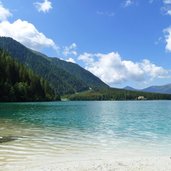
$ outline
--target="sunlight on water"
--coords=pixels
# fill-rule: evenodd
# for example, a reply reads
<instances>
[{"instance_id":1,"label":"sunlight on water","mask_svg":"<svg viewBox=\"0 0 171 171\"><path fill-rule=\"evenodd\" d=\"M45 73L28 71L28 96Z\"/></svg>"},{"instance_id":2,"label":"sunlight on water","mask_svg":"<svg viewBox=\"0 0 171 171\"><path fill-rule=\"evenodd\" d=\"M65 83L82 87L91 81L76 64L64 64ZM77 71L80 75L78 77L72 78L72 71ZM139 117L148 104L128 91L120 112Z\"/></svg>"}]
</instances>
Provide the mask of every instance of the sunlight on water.
<instances>
[{"instance_id":1,"label":"sunlight on water","mask_svg":"<svg viewBox=\"0 0 171 171\"><path fill-rule=\"evenodd\" d=\"M70 159L78 156L92 158L97 156L102 157L106 155L110 156L155 155L167 155L171 154L171 106L169 101L160 101L156 102L151 101L147 102L75 102L41 103L18 103L0 104L0 137L8 136L12 136L16 138L16 140L0 144L0 166L4 167L14 163L18 164L41 160L46 158L62 160Z\"/></svg>"}]
</instances>

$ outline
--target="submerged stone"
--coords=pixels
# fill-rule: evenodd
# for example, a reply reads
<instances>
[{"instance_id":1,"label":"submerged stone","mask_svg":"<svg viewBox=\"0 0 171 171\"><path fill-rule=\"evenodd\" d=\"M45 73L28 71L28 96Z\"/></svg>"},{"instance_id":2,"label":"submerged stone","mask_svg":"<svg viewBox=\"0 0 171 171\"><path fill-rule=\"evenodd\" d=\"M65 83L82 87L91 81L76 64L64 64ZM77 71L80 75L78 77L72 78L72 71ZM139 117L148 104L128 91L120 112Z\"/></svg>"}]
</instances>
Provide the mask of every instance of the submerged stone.
<instances>
[{"instance_id":1,"label":"submerged stone","mask_svg":"<svg viewBox=\"0 0 171 171\"><path fill-rule=\"evenodd\" d=\"M0 135L0 144L3 143L9 142L12 141L17 140L17 137L11 136L5 136L1 137Z\"/></svg>"}]
</instances>

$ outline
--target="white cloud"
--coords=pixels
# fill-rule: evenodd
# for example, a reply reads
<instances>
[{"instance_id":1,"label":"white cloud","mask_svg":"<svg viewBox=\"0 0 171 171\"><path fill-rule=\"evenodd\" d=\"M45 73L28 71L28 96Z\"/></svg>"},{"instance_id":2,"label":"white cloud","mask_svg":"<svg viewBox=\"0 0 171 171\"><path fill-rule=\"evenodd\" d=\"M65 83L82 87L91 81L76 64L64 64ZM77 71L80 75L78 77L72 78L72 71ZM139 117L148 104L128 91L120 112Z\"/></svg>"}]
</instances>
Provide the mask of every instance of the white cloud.
<instances>
[{"instance_id":1,"label":"white cloud","mask_svg":"<svg viewBox=\"0 0 171 171\"><path fill-rule=\"evenodd\" d=\"M170 15L171 17L171 6L170 5L166 5L166 4L161 8L161 12L165 15Z\"/></svg>"},{"instance_id":2,"label":"white cloud","mask_svg":"<svg viewBox=\"0 0 171 171\"><path fill-rule=\"evenodd\" d=\"M167 78L169 73L169 71L165 69L160 66L158 66L150 62L149 60L145 59L141 62L143 63L140 63L140 67L143 69L146 74L148 74L151 79L160 78Z\"/></svg>"},{"instance_id":3,"label":"white cloud","mask_svg":"<svg viewBox=\"0 0 171 171\"><path fill-rule=\"evenodd\" d=\"M99 54L93 54L85 53L79 56L78 60L85 62L85 68L100 78L105 82L109 84L116 84L121 83L127 81L141 82L145 82L157 78L163 78L168 76L168 71L163 68L152 63L148 60L144 60L140 62L136 62L124 60L123 61L121 57L118 53L112 52L107 54L103 54L97 53Z\"/></svg>"},{"instance_id":4,"label":"white cloud","mask_svg":"<svg viewBox=\"0 0 171 171\"><path fill-rule=\"evenodd\" d=\"M171 26L169 27L165 29L164 28L165 38L166 44L165 48L166 50L171 52Z\"/></svg>"},{"instance_id":5,"label":"white cloud","mask_svg":"<svg viewBox=\"0 0 171 171\"><path fill-rule=\"evenodd\" d=\"M171 4L171 0L163 0L163 3L166 4Z\"/></svg>"},{"instance_id":6,"label":"white cloud","mask_svg":"<svg viewBox=\"0 0 171 171\"><path fill-rule=\"evenodd\" d=\"M171 9L169 9L168 11L167 9L167 14L170 15L171 15Z\"/></svg>"},{"instance_id":7,"label":"white cloud","mask_svg":"<svg viewBox=\"0 0 171 171\"><path fill-rule=\"evenodd\" d=\"M40 50L40 49L48 47L52 47L53 49L57 49L57 47L53 40L46 37L43 33L39 32L33 24L28 22L29 21L24 21L19 19L11 23L8 21L4 21L0 23L0 36L2 36L11 37L28 47L32 49Z\"/></svg>"},{"instance_id":8,"label":"white cloud","mask_svg":"<svg viewBox=\"0 0 171 171\"><path fill-rule=\"evenodd\" d=\"M11 37L16 40L28 47L32 49L39 50L40 50L43 48L50 47L56 50L58 48L52 39L47 38L43 33L39 32L33 24L28 22L29 21L24 21L20 19L17 20L12 23L7 20L9 16L13 16L12 15L9 10L4 8L1 2L0 3L0 36Z\"/></svg>"},{"instance_id":9,"label":"white cloud","mask_svg":"<svg viewBox=\"0 0 171 171\"><path fill-rule=\"evenodd\" d=\"M163 0L163 4L164 4L162 8L161 9L163 13L164 11L164 14L169 15L171 15L171 0Z\"/></svg>"},{"instance_id":10,"label":"white cloud","mask_svg":"<svg viewBox=\"0 0 171 171\"><path fill-rule=\"evenodd\" d=\"M65 61L75 63L77 62L72 58L69 58Z\"/></svg>"},{"instance_id":11,"label":"white cloud","mask_svg":"<svg viewBox=\"0 0 171 171\"><path fill-rule=\"evenodd\" d=\"M94 62L93 55L89 53L85 53L81 55L78 57L78 60L80 60L87 64L88 65L90 65Z\"/></svg>"},{"instance_id":12,"label":"white cloud","mask_svg":"<svg viewBox=\"0 0 171 171\"><path fill-rule=\"evenodd\" d=\"M2 3L0 1L0 21L4 21L8 19L8 17L12 16L11 12L7 9L5 8L4 7Z\"/></svg>"},{"instance_id":13,"label":"white cloud","mask_svg":"<svg viewBox=\"0 0 171 171\"><path fill-rule=\"evenodd\" d=\"M124 4L122 5L125 7L126 7L130 6L134 4L134 0L125 0Z\"/></svg>"},{"instance_id":14,"label":"white cloud","mask_svg":"<svg viewBox=\"0 0 171 171\"><path fill-rule=\"evenodd\" d=\"M76 50L77 46L76 43L73 43L69 46L64 47L64 49L63 53L65 56L72 55L76 56L77 55L77 51Z\"/></svg>"},{"instance_id":15,"label":"white cloud","mask_svg":"<svg viewBox=\"0 0 171 171\"><path fill-rule=\"evenodd\" d=\"M50 9L52 9L52 4L49 0L45 0L42 2L35 2L34 4L38 11L41 12L45 12L43 13L49 12Z\"/></svg>"}]
</instances>

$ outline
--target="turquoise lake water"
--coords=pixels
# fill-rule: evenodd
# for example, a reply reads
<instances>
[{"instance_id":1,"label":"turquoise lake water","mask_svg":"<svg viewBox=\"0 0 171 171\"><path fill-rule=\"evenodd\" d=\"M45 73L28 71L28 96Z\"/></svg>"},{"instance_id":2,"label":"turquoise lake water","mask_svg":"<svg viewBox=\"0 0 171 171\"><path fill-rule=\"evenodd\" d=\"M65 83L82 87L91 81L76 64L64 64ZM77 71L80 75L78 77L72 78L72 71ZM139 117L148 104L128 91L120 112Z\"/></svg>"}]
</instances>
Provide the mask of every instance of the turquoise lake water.
<instances>
[{"instance_id":1,"label":"turquoise lake water","mask_svg":"<svg viewBox=\"0 0 171 171\"><path fill-rule=\"evenodd\" d=\"M66 155L80 155L84 156L97 154L101 155L105 154L110 155L150 155L171 155L171 101L99 101L83 102L55 102L33 103L0 103L0 136L16 136L18 140L0 144L0 165L6 165L12 162L23 162L29 159L34 159L42 157L57 157L61 158Z\"/></svg>"}]
</instances>

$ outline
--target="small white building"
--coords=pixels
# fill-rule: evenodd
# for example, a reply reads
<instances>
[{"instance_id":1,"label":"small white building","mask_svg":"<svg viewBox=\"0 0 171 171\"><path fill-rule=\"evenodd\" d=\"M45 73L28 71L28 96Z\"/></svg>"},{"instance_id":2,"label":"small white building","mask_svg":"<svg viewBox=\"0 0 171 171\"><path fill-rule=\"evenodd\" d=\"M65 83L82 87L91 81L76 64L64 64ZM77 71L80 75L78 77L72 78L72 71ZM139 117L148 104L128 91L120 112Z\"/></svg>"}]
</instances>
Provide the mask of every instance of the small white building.
<instances>
[{"instance_id":1,"label":"small white building","mask_svg":"<svg viewBox=\"0 0 171 171\"><path fill-rule=\"evenodd\" d=\"M145 100L147 99L143 96L140 96L136 99L139 100Z\"/></svg>"}]
</instances>

